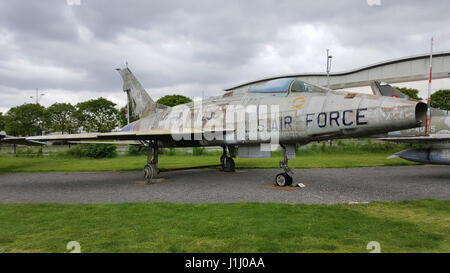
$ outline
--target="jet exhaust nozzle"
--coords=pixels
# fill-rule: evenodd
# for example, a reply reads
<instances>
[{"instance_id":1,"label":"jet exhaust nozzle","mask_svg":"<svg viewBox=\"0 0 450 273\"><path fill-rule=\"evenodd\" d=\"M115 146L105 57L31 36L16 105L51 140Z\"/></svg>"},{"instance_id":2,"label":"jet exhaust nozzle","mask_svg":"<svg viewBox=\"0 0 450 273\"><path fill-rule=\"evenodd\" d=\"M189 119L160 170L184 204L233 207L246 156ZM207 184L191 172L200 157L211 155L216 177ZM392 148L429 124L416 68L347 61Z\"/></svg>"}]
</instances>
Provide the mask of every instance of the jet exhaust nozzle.
<instances>
[{"instance_id":1,"label":"jet exhaust nozzle","mask_svg":"<svg viewBox=\"0 0 450 273\"><path fill-rule=\"evenodd\" d=\"M427 104L426 104L422 102L418 102L415 107L415 117L417 122L419 126L423 126L426 124L427 114L427 108L428 110Z\"/></svg>"}]
</instances>

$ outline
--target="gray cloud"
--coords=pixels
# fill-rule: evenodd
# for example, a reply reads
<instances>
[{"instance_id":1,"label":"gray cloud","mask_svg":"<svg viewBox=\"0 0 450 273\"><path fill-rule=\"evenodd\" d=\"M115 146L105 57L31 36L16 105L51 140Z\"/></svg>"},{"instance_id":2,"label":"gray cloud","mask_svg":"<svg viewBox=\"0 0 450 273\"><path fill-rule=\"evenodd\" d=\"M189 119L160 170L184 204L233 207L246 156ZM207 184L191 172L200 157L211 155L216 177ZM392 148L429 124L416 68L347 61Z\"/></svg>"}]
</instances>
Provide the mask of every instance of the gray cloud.
<instances>
[{"instance_id":1,"label":"gray cloud","mask_svg":"<svg viewBox=\"0 0 450 273\"><path fill-rule=\"evenodd\" d=\"M325 49L330 48L333 55L333 71L344 70L392 58L427 52L430 36L436 37L436 50L450 50L450 33L446 28L450 22L447 11L450 6L447 1L430 1L382 0L382 6L368 6L365 0L329 1L287 1L283 0L243 1L232 0L224 1L127 1L81 0L81 6L68 6L64 0L16 1L0 0L0 98L9 98L0 100L0 112L28 100L22 94L32 93L36 87L49 90L49 94L59 94L42 101L49 105L57 99L71 101L109 94L119 103L125 103L125 98L121 92L121 81L114 69L128 61L131 68L147 89L156 97L175 92L197 97L221 94L222 89L241 82L270 75L297 72L323 71L325 66Z\"/></svg>"}]
</instances>

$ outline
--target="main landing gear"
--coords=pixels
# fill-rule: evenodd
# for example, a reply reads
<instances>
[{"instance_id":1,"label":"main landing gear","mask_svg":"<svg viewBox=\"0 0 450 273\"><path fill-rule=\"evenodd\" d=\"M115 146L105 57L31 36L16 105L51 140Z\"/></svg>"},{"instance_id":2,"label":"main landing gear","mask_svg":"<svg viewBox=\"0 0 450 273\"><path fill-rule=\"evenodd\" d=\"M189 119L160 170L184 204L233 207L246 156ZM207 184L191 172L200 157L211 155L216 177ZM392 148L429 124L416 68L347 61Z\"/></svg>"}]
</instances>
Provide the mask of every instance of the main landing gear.
<instances>
[{"instance_id":1,"label":"main landing gear","mask_svg":"<svg viewBox=\"0 0 450 273\"><path fill-rule=\"evenodd\" d=\"M233 156L234 148L235 147L231 148L232 147L228 146L229 153L230 151L230 156L227 155L227 146L224 145L223 148L223 153L220 159L222 170L226 172L234 172L235 170L235 163L232 157Z\"/></svg>"},{"instance_id":2,"label":"main landing gear","mask_svg":"<svg viewBox=\"0 0 450 273\"><path fill-rule=\"evenodd\" d=\"M144 167L144 178L148 184L155 180L158 176L160 172L158 168L158 144L157 140L151 140L145 143L145 145L148 146L147 163ZM236 156L235 155L235 151L234 147L230 146L223 146L223 153L220 159L222 170L226 172L235 172L235 163L232 157ZM227 155L227 147L229 152L230 155ZM211 167L209 166L202 166L205 167ZM194 168L199 168L198 166ZM187 167L183 169L188 169Z\"/></svg>"},{"instance_id":3,"label":"main landing gear","mask_svg":"<svg viewBox=\"0 0 450 273\"><path fill-rule=\"evenodd\" d=\"M293 181L292 176L293 172L288 166L288 160L286 147L283 145L279 145L283 148L284 152L284 160L279 163L280 168L284 169L284 173L280 173L276 175L275 182L276 185L282 187L289 186L291 185Z\"/></svg>"},{"instance_id":4,"label":"main landing gear","mask_svg":"<svg viewBox=\"0 0 450 273\"><path fill-rule=\"evenodd\" d=\"M158 176L159 172L158 165L158 144L157 140L150 140L148 144L148 148L147 163L144 167L144 179L149 183Z\"/></svg>"}]
</instances>

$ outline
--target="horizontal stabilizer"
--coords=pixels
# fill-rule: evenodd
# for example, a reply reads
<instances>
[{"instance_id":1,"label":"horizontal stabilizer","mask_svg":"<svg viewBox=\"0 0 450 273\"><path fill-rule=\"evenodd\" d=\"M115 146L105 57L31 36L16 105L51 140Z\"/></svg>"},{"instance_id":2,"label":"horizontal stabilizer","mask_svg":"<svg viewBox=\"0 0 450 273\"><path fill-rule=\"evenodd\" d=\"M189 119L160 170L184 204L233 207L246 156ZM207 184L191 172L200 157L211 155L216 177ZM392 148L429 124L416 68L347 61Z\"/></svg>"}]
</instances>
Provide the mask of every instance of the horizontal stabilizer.
<instances>
[{"instance_id":1,"label":"horizontal stabilizer","mask_svg":"<svg viewBox=\"0 0 450 273\"><path fill-rule=\"evenodd\" d=\"M34 140L30 140L25 137L16 137L2 136L4 137L0 137L0 144L9 144L22 145L33 146L37 146L48 145L44 142L42 142Z\"/></svg>"},{"instance_id":2,"label":"horizontal stabilizer","mask_svg":"<svg viewBox=\"0 0 450 273\"><path fill-rule=\"evenodd\" d=\"M400 98L409 98L409 97L400 91L388 84L381 84L381 83L377 81L373 81L371 84L371 88L374 94L374 95L383 96L393 97Z\"/></svg>"}]
</instances>

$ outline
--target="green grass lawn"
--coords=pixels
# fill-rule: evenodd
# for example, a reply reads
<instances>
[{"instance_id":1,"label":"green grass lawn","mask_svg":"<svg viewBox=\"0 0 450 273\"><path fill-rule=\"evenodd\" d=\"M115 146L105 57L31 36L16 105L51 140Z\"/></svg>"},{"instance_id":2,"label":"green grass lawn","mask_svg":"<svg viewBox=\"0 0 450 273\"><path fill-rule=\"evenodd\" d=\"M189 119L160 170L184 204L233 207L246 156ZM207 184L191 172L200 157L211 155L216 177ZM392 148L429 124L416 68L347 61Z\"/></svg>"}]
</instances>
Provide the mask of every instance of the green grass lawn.
<instances>
[{"instance_id":1,"label":"green grass lawn","mask_svg":"<svg viewBox=\"0 0 450 273\"><path fill-rule=\"evenodd\" d=\"M265 203L207 204L136 203L118 204L67 205L57 204L20 204L14 205L0 204L0 252L66 252L66 244L70 241L79 241L82 252L368 252L365 247L369 241L379 241L382 252L450 252L450 201L434 200L419 200L399 202L381 202L353 205L297 205ZM40 157L33 157L5 155L0 156L0 173L21 172L121 171L142 169L146 161L146 156L123 156L107 159L76 158L59 154ZM411 165L416 164L400 159L386 160L395 151L391 149L371 151L371 146L367 145L366 150L357 148L347 149L315 147L299 152L297 158L289 161L291 168L324 168ZM218 164L220 153L214 152L196 156L186 154L160 155L160 169L166 169ZM235 159L237 168L277 168L283 154L276 151L271 159Z\"/></svg>"},{"instance_id":2,"label":"green grass lawn","mask_svg":"<svg viewBox=\"0 0 450 273\"><path fill-rule=\"evenodd\" d=\"M70 241L78 241L81 245L81 252L368 252L365 247L369 241L379 241L382 252L450 252L450 200L416 200L397 202L379 202L351 205L344 204L330 205L316 205L260 203L210 204L134 203L120 204L65 205L55 204L34 204L0 205L0 252L66 252L66 244Z\"/></svg>"},{"instance_id":3,"label":"green grass lawn","mask_svg":"<svg viewBox=\"0 0 450 273\"><path fill-rule=\"evenodd\" d=\"M84 171L115 171L142 170L146 162L146 156L124 156L107 159L76 158L57 156L31 157L0 156L0 173L21 172L61 172ZM388 152L382 153L347 153L341 152L339 153L323 153L299 155L296 159L289 160L289 166L292 168L343 168L352 167L385 166L412 165L416 164L399 158L387 160L386 157L392 154ZM159 168L166 169L187 167L219 164L220 155L216 154L195 156L186 154L182 155L162 155L159 159ZM279 168L278 162L282 160L282 155L275 152L273 158L253 159L247 159L235 158L236 168Z\"/></svg>"}]
</instances>

